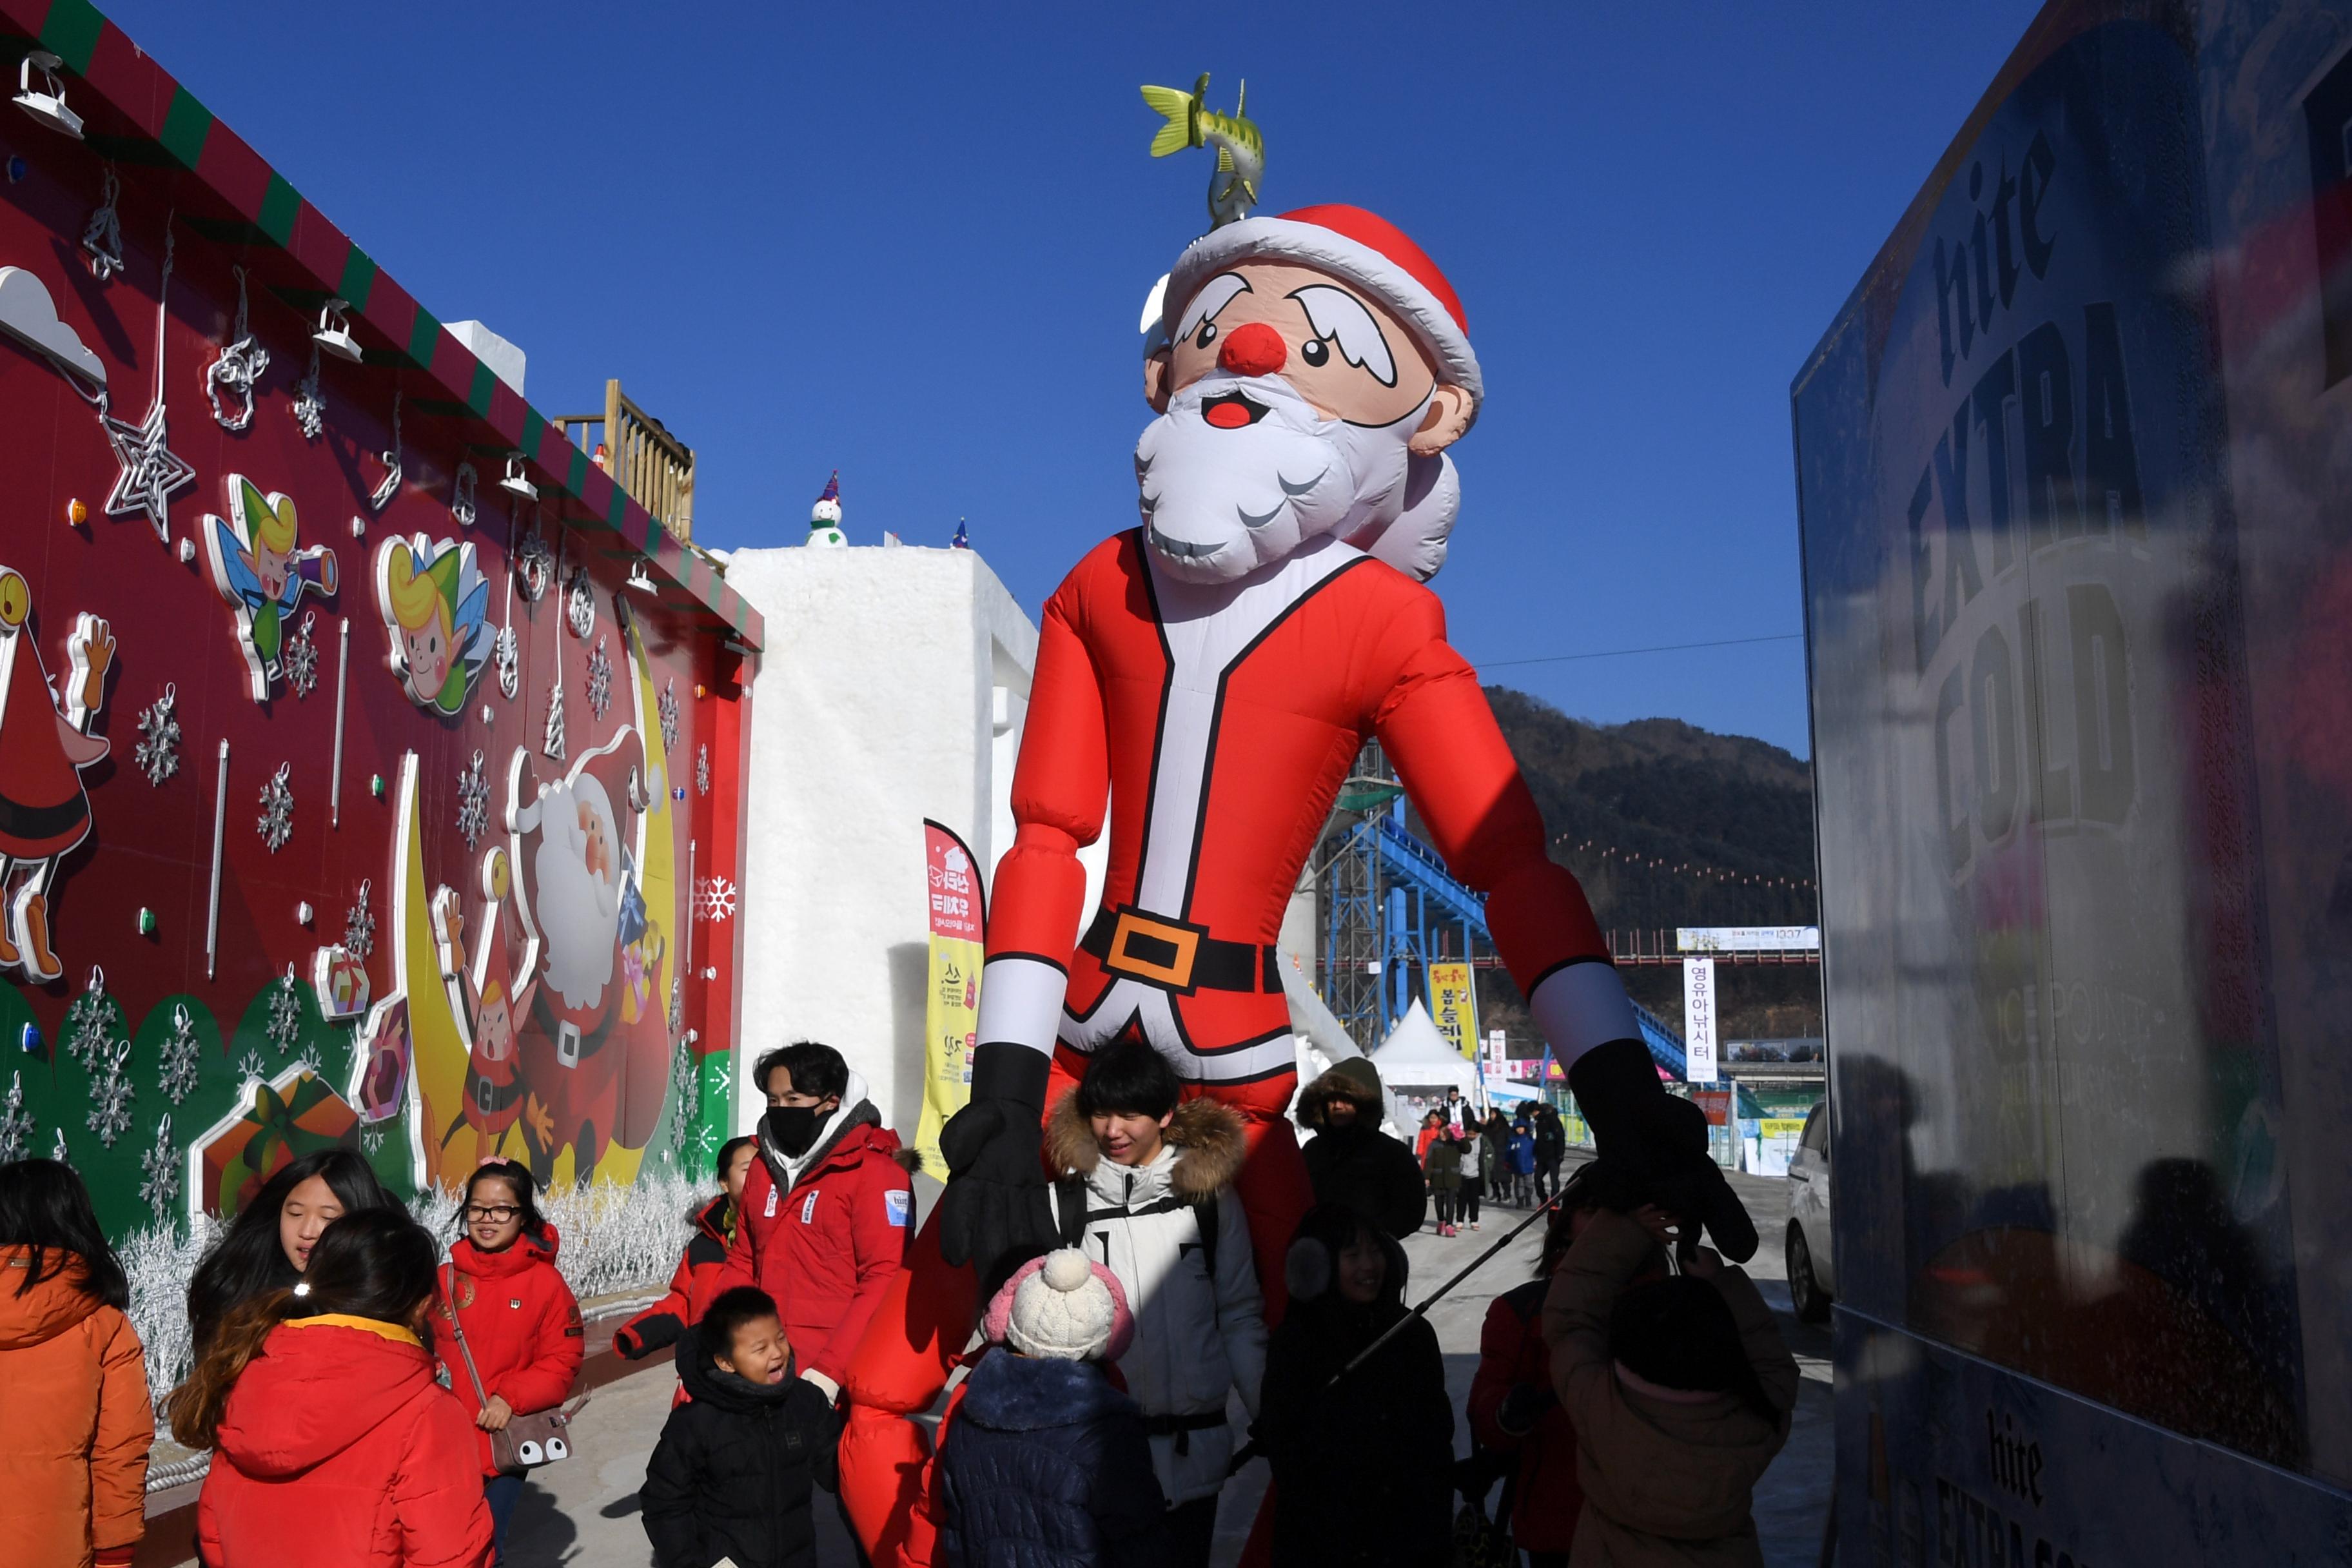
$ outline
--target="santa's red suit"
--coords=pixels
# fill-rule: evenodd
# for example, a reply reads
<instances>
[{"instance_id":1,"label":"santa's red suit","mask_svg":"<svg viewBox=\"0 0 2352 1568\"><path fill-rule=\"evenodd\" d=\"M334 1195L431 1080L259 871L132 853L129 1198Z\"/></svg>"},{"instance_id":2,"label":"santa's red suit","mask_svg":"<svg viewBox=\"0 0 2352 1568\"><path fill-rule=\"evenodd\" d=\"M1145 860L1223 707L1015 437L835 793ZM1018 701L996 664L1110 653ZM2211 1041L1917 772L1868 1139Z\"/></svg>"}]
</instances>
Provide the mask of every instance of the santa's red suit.
<instances>
[{"instance_id":1,"label":"santa's red suit","mask_svg":"<svg viewBox=\"0 0 2352 1568\"><path fill-rule=\"evenodd\" d=\"M1075 569L1046 605L1012 802L1018 835L999 866L987 936L971 1106L949 1125L950 1188L849 1371L842 1496L877 1562L929 1563L923 1444L903 1414L929 1406L968 1342L979 1303L975 1268L948 1264L960 1250L986 1265L989 1236L1019 1232L1021 1165L1034 1171L1036 1142L1016 1123L1058 1100L1092 1051L1123 1035L1139 1036L1169 1057L1193 1095L1213 1095L1244 1114L1251 1151L1236 1186L1248 1216L1270 1320L1283 1308L1284 1253L1313 1195L1285 1112L1295 1088L1296 1048L1273 946L1300 872L1363 742L1377 737L1453 873L1486 896L1492 937L1558 1058L1567 1063L1605 1047L1622 1084L1657 1091L1631 1008L1578 882L1546 855L1542 822L1468 664L1447 644L1439 601L1365 531L1321 532L1226 581L1171 569L1150 497L1147 526L1103 542ZM1454 293L1419 248L1372 214L1327 207L1233 224L1194 243L1166 289L1168 326L1213 272L1255 258L1316 267L1389 310L1446 383L1476 395L1477 373ZM1100 909L1087 912L1077 851L1103 831L1108 799L1110 839ZM959 1185L998 1207L958 1210Z\"/></svg>"}]
</instances>

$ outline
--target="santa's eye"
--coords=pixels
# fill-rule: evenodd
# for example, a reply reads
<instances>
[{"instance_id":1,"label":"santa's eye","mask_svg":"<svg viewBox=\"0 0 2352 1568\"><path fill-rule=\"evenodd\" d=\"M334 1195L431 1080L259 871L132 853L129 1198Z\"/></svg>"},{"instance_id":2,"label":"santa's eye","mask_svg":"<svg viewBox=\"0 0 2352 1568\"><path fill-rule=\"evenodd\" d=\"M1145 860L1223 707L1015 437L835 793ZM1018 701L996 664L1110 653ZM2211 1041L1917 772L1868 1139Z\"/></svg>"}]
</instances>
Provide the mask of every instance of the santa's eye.
<instances>
[{"instance_id":1,"label":"santa's eye","mask_svg":"<svg viewBox=\"0 0 2352 1568\"><path fill-rule=\"evenodd\" d=\"M1204 321L1201 326L1194 339L1196 348L1206 350L1219 334L1219 329L1213 321Z\"/></svg>"},{"instance_id":2,"label":"santa's eye","mask_svg":"<svg viewBox=\"0 0 2352 1568\"><path fill-rule=\"evenodd\" d=\"M1300 357L1309 367L1319 368L1328 363L1330 358L1330 347L1328 342L1318 339L1307 342L1300 350Z\"/></svg>"}]
</instances>

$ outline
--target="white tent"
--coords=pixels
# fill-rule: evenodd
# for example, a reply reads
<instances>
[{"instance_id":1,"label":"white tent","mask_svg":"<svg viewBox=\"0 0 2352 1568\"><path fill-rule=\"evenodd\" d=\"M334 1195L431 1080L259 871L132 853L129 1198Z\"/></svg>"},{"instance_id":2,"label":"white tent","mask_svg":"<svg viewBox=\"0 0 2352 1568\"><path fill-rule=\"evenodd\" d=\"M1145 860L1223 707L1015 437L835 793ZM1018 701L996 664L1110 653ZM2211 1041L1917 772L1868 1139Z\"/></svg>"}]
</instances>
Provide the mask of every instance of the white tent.
<instances>
[{"instance_id":1,"label":"white tent","mask_svg":"<svg viewBox=\"0 0 2352 1568\"><path fill-rule=\"evenodd\" d=\"M1480 1089L1477 1066L1456 1051L1438 1030L1417 998L1370 1059L1381 1075L1390 1100L1391 1116L1399 1129L1417 1128L1427 1110L1444 1103L1447 1088L1457 1089L1465 1100L1474 1101Z\"/></svg>"}]
</instances>

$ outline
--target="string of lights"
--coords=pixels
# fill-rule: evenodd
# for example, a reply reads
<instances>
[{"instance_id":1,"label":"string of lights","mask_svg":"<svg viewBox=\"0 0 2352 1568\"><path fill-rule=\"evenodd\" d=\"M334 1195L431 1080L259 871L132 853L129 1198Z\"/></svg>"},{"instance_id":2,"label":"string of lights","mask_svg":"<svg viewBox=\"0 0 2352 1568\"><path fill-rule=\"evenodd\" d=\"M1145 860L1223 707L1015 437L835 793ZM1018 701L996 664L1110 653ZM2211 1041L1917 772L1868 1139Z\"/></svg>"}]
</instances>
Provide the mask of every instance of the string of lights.
<instances>
[{"instance_id":1,"label":"string of lights","mask_svg":"<svg viewBox=\"0 0 2352 1568\"><path fill-rule=\"evenodd\" d=\"M1570 855L1591 855L1597 848L1600 860L1625 867L1665 871L1671 874L1695 877L1720 884L1812 890L1814 884L1811 879L1796 879L1738 873L1688 861L1676 861L1603 845L1591 837L1570 846L1568 834L1554 837L1554 847L1567 846Z\"/></svg>"}]
</instances>

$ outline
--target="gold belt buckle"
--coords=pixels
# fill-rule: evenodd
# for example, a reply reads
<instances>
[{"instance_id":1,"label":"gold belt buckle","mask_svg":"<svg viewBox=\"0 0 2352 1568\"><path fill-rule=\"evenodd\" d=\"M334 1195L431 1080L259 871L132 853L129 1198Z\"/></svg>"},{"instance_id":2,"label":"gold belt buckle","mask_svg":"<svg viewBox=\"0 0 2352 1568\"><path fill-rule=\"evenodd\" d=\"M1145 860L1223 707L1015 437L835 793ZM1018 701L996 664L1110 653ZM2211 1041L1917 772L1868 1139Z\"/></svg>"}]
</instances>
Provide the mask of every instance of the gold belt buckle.
<instances>
[{"instance_id":1,"label":"gold belt buckle","mask_svg":"<svg viewBox=\"0 0 2352 1568\"><path fill-rule=\"evenodd\" d=\"M1192 989L1192 974L1203 929L1166 921L1135 910L1120 910L1118 915L1105 963L1111 970L1187 994ZM1174 949L1171 960L1160 963L1155 956L1140 956L1130 951L1131 939L1138 937Z\"/></svg>"}]
</instances>

